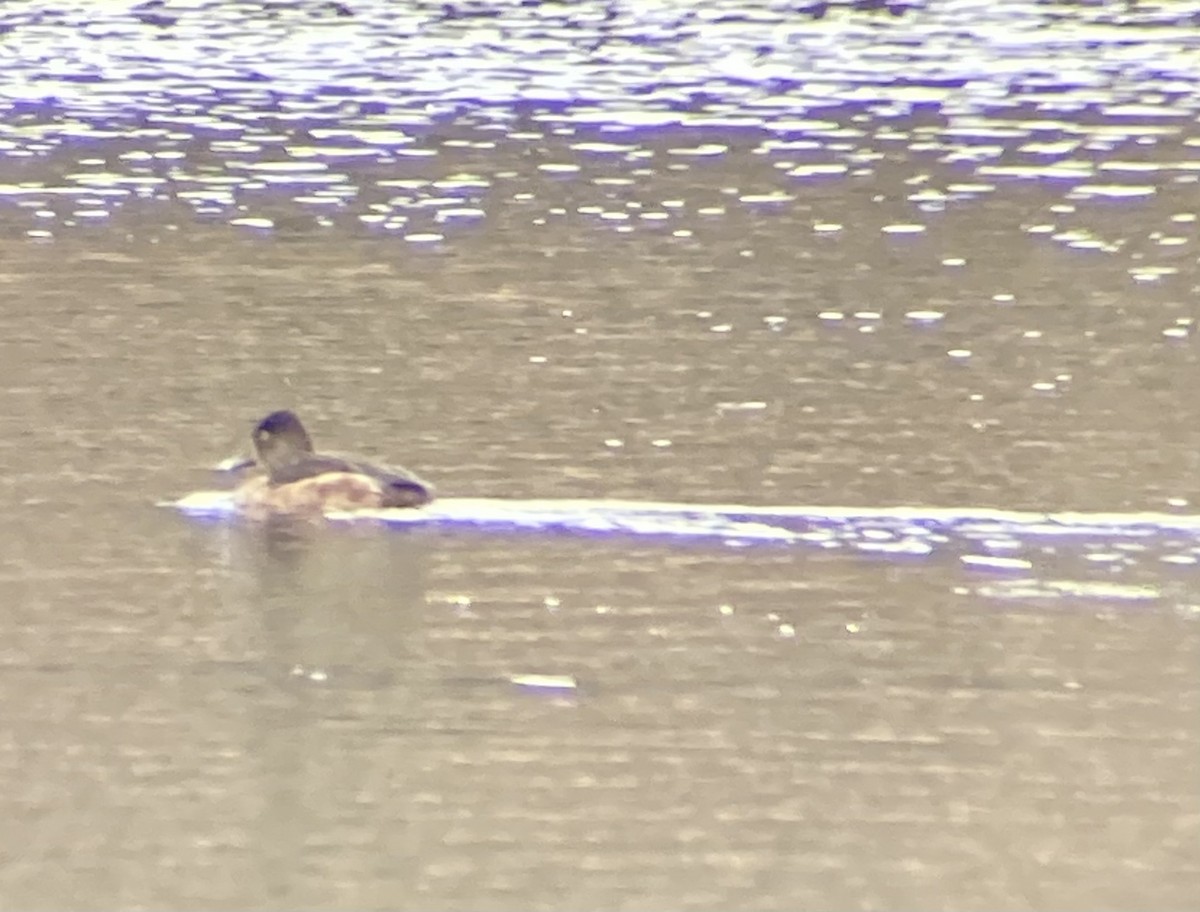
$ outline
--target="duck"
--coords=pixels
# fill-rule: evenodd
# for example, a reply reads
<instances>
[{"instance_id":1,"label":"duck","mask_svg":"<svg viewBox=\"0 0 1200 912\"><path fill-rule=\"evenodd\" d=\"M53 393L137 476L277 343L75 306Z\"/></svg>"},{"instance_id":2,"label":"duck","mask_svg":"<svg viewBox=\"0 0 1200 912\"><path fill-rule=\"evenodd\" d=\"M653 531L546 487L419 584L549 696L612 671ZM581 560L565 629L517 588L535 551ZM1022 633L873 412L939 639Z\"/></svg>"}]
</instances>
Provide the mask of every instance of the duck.
<instances>
[{"instance_id":1,"label":"duck","mask_svg":"<svg viewBox=\"0 0 1200 912\"><path fill-rule=\"evenodd\" d=\"M234 500L244 512L258 514L309 514L385 508L414 508L427 505L434 500L433 487L403 468L378 466L357 458L316 452L309 434L295 413L287 409L271 413L256 424L251 436L256 458L242 461L236 468L258 464L266 473L250 478L234 491Z\"/></svg>"}]
</instances>

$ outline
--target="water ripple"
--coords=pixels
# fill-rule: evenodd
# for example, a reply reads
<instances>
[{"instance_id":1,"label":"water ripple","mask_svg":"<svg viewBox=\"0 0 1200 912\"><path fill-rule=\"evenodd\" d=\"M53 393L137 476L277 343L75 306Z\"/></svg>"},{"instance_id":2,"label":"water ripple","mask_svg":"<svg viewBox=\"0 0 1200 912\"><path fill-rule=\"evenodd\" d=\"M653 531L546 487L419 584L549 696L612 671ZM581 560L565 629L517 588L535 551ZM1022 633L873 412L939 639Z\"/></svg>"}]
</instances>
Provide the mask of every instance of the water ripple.
<instances>
[{"instance_id":1,"label":"water ripple","mask_svg":"<svg viewBox=\"0 0 1200 912\"><path fill-rule=\"evenodd\" d=\"M1200 515L1156 513L1039 513L980 508L945 509L912 507L868 508L804 506L762 507L603 500L517 500L449 497L421 510L382 510L330 515L334 521L374 521L396 526L431 526L506 531L634 536L673 539L709 539L736 546L763 544L837 548L895 558L923 557L943 553L957 554L966 571L1021 576L1001 585L983 584L987 592L1024 591L1034 585L1040 567L1081 559L1081 574L1100 572L1109 575L1145 559L1191 567L1200 555ZM169 505L189 515L227 520L238 514L229 491L199 491ZM1072 590L1067 583L1053 583L1054 591L1066 593L1097 592L1113 581L1082 580Z\"/></svg>"},{"instance_id":2,"label":"water ripple","mask_svg":"<svg viewBox=\"0 0 1200 912\"><path fill-rule=\"evenodd\" d=\"M1169 10L1073 8L1067 16L1041 4L938 4L875 16L850 4L823 4L786 12L767 2L697 8L689 4L399 5L379 2L267 4L183 0L170 3L28 3L0 12L6 78L0 86L0 162L39 159L88 144L108 171L64 174L58 183L17 185L40 199L101 184L131 197L186 200L202 215L268 219L245 194L256 189L286 194L320 226L344 217L416 234L436 233L439 223L476 223L492 179L474 174L475 185L434 198L377 200L379 171L425 161L424 178L446 181L502 144L525 147L536 170L593 185L601 196L612 176L591 173L590 163L610 159L623 167L622 181L699 167L732 154L729 136L744 133L773 173L771 180L731 188L730 204L749 211L786 210L796 205L798 185L870 175L900 149L913 163L965 166L962 180L913 192L911 217L881 227L895 239L928 231L927 216L991 192L998 182L1062 183L1064 198L1089 204L1144 199L1174 181L1197 178L1187 157L1150 164L1125 155L1095 164L1102 153L1172 140L1195 122L1197 98L1192 22L1200 3L1179 3ZM594 205L579 210L612 230L651 229L674 215ZM1072 248L1111 251L1115 242L1064 227L1051 235ZM731 206L696 206L699 215L727 217ZM198 196L214 180L226 180L224 195ZM450 123L467 128L468 135L446 135Z\"/></svg>"}]
</instances>

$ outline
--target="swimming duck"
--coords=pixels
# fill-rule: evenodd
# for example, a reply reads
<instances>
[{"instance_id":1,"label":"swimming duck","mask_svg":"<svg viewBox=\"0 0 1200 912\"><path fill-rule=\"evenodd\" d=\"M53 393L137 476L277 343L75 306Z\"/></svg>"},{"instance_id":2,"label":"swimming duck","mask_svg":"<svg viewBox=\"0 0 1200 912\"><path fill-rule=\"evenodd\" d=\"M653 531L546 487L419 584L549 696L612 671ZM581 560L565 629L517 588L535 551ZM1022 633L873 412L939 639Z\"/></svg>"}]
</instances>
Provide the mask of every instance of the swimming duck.
<instances>
[{"instance_id":1,"label":"swimming duck","mask_svg":"<svg viewBox=\"0 0 1200 912\"><path fill-rule=\"evenodd\" d=\"M316 453L306 430L293 412L282 410L271 413L258 423L251 436L259 464L267 474L250 479L236 490L235 499L246 511L294 513L339 511L393 507L419 507L433 501L433 488L404 469L383 467L343 456Z\"/></svg>"}]
</instances>

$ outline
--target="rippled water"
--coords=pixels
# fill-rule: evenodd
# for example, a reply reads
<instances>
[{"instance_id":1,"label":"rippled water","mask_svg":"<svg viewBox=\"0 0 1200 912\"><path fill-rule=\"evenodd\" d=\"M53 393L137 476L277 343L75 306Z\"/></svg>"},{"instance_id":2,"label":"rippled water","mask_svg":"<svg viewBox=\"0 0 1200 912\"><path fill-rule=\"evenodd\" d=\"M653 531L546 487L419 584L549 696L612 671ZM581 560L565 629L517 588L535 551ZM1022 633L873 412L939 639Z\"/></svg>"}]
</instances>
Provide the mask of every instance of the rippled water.
<instances>
[{"instance_id":1,"label":"rippled water","mask_svg":"<svg viewBox=\"0 0 1200 912\"><path fill-rule=\"evenodd\" d=\"M1058 191L1025 215L1020 230L1073 250L1115 251L1132 239L1079 213L1080 204L1116 204L1195 184L1195 67L1194 4L1103 6L1079 10L1056 4L933 3L871 16L842 6L786 14L770 2L704 9L683 1L648 4L177 4L25 4L0 16L8 74L0 95L6 114L0 145L12 178L2 192L26 214L34 237L144 209L144 203L182 203L197 217L235 224L252 231L365 226L420 242L459 235L503 207L534 230L574 217L619 231L691 236L690 217L762 216L783 208L805 217L804 237L846 231L837 209L813 210L814 196L837 206L843 180L869 193L871 179L887 179L893 190L877 200L875 230L894 237L933 229L949 213L1034 181ZM1168 254L1186 238L1193 214L1184 205L1141 242ZM687 179L736 160L736 180ZM21 181L22 170L56 159L69 167ZM1135 277L1156 281L1170 264L1133 266Z\"/></svg>"},{"instance_id":2,"label":"rippled water","mask_svg":"<svg viewBox=\"0 0 1200 912\"><path fill-rule=\"evenodd\" d=\"M0 463L8 508L0 524L0 689L7 725L0 751L0 896L17 908L1190 908L1200 891L1200 682L1197 344L1198 3L385 3L20 3L0 7ZM444 499L421 523L263 524L193 517L157 505L221 483L207 467L243 447L251 422L277 407L297 408L321 445L399 460L435 482Z\"/></svg>"}]
</instances>

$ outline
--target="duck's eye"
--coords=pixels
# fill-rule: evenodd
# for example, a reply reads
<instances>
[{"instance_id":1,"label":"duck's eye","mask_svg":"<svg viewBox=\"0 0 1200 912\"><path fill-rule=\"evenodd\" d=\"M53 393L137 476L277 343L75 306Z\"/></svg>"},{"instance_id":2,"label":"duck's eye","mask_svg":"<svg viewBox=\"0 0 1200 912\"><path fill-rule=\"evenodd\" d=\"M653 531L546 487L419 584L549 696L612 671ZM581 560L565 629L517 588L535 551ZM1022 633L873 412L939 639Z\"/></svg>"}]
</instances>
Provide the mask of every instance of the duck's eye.
<instances>
[{"instance_id":1,"label":"duck's eye","mask_svg":"<svg viewBox=\"0 0 1200 912\"><path fill-rule=\"evenodd\" d=\"M265 429L261 429L256 432L256 439L260 441L265 441L271 438L271 433Z\"/></svg>"}]
</instances>

